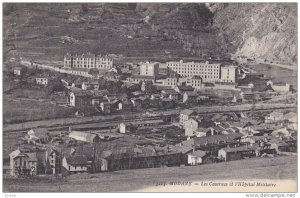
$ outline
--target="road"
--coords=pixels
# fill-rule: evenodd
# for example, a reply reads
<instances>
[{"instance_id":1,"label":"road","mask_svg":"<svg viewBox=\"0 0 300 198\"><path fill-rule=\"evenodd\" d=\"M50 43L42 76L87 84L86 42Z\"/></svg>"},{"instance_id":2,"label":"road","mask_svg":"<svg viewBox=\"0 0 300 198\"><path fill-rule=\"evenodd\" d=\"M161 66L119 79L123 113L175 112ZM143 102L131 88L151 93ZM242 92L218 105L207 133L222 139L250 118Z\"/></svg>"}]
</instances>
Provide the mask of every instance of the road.
<instances>
[{"instance_id":1,"label":"road","mask_svg":"<svg viewBox=\"0 0 300 198\"><path fill-rule=\"evenodd\" d=\"M5 132L22 130L40 127L45 127L66 126L76 124L92 122L103 122L112 120L116 120L133 119L145 117L151 117L151 115L147 115L144 113L124 113L126 114L107 115L103 115L87 117L79 117L65 118L53 119L37 121L30 121L21 123L9 124L3 124L3 131ZM219 106L201 107L197 107L189 108L194 110L199 113L215 113L230 112L247 111L252 110L253 106L252 104L240 104L242 105L226 106ZM272 104L256 103L255 106L255 110L268 110L286 108L297 108L297 105L293 104L281 104L283 103L276 104ZM160 115L165 116L175 115L179 114L182 109L174 109L170 110L162 110L153 112L152 116L156 116Z\"/></svg>"}]
</instances>

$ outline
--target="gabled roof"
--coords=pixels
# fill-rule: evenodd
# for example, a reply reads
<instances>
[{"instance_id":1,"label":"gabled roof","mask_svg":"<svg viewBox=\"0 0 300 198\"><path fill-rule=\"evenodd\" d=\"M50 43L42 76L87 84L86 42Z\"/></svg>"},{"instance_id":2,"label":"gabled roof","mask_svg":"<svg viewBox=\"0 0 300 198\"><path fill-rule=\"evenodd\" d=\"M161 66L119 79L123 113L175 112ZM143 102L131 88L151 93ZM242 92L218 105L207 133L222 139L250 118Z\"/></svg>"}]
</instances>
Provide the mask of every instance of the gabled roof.
<instances>
[{"instance_id":1,"label":"gabled roof","mask_svg":"<svg viewBox=\"0 0 300 198\"><path fill-rule=\"evenodd\" d=\"M70 156L66 157L67 163L71 165L86 165L88 160L87 161L87 157L84 155L77 155L73 156Z\"/></svg>"},{"instance_id":2,"label":"gabled roof","mask_svg":"<svg viewBox=\"0 0 300 198\"><path fill-rule=\"evenodd\" d=\"M204 157L207 153L207 152L200 150L198 150L189 154L190 155L198 157Z\"/></svg>"},{"instance_id":3,"label":"gabled roof","mask_svg":"<svg viewBox=\"0 0 300 198\"><path fill-rule=\"evenodd\" d=\"M69 135L70 138L72 138L84 141L93 142L94 138L98 137L97 136L97 134L90 133L88 132L72 131Z\"/></svg>"},{"instance_id":4,"label":"gabled roof","mask_svg":"<svg viewBox=\"0 0 300 198\"><path fill-rule=\"evenodd\" d=\"M194 88L191 86L177 86L180 92L181 91L194 91Z\"/></svg>"},{"instance_id":5,"label":"gabled roof","mask_svg":"<svg viewBox=\"0 0 300 198\"><path fill-rule=\"evenodd\" d=\"M9 154L11 158L19 157L23 157L26 155L19 150L21 149L18 149L14 151Z\"/></svg>"},{"instance_id":6,"label":"gabled roof","mask_svg":"<svg viewBox=\"0 0 300 198\"><path fill-rule=\"evenodd\" d=\"M288 83L280 82L273 82L273 86L286 86L287 84Z\"/></svg>"},{"instance_id":7,"label":"gabled roof","mask_svg":"<svg viewBox=\"0 0 300 198\"><path fill-rule=\"evenodd\" d=\"M28 161L35 161L33 162L37 161L37 156L35 152L29 153L30 152L26 153L19 150L21 149L18 149L9 154L12 159L13 157L13 159L17 157L23 157L27 158Z\"/></svg>"},{"instance_id":8,"label":"gabled roof","mask_svg":"<svg viewBox=\"0 0 300 198\"><path fill-rule=\"evenodd\" d=\"M216 135L204 137L199 137L193 138L194 142L195 147L196 146L208 144L214 144L220 142L232 142L237 139L240 139L243 135L239 133L231 133L233 134L220 135Z\"/></svg>"},{"instance_id":9,"label":"gabled roof","mask_svg":"<svg viewBox=\"0 0 300 198\"><path fill-rule=\"evenodd\" d=\"M12 69L16 70L22 70L23 68L19 66L17 66Z\"/></svg>"},{"instance_id":10,"label":"gabled roof","mask_svg":"<svg viewBox=\"0 0 300 198\"><path fill-rule=\"evenodd\" d=\"M248 145L237 147L230 148L232 147L223 148L220 150L225 150L223 151L231 153L234 152L238 152L247 151L256 150L260 148L258 144L254 144L251 146L252 145Z\"/></svg>"},{"instance_id":11,"label":"gabled roof","mask_svg":"<svg viewBox=\"0 0 300 198\"><path fill-rule=\"evenodd\" d=\"M170 145L170 150L178 152L185 154L190 152L192 151L192 147L190 146L182 145L182 146L178 144L179 145L171 146Z\"/></svg>"},{"instance_id":12,"label":"gabled roof","mask_svg":"<svg viewBox=\"0 0 300 198\"><path fill-rule=\"evenodd\" d=\"M193 110L186 109L182 111L181 110L180 114L189 115L191 115L195 113Z\"/></svg>"},{"instance_id":13,"label":"gabled roof","mask_svg":"<svg viewBox=\"0 0 300 198\"><path fill-rule=\"evenodd\" d=\"M176 95L179 93L172 89L165 89L160 92L163 93L164 92L166 94L172 95Z\"/></svg>"},{"instance_id":14,"label":"gabled roof","mask_svg":"<svg viewBox=\"0 0 300 198\"><path fill-rule=\"evenodd\" d=\"M197 97L199 95L195 92L187 92L183 93L190 97Z\"/></svg>"},{"instance_id":15,"label":"gabled roof","mask_svg":"<svg viewBox=\"0 0 300 198\"><path fill-rule=\"evenodd\" d=\"M27 155L28 159L28 161L33 161L33 162L37 161L37 154L35 153L24 153Z\"/></svg>"},{"instance_id":16,"label":"gabled roof","mask_svg":"<svg viewBox=\"0 0 300 198\"><path fill-rule=\"evenodd\" d=\"M150 76L136 75L132 75L131 78L134 79L149 80L153 80L156 78L154 76Z\"/></svg>"},{"instance_id":17,"label":"gabled roof","mask_svg":"<svg viewBox=\"0 0 300 198\"><path fill-rule=\"evenodd\" d=\"M199 123L201 123L204 118L201 116L192 116L189 120L191 119L197 121Z\"/></svg>"}]
</instances>

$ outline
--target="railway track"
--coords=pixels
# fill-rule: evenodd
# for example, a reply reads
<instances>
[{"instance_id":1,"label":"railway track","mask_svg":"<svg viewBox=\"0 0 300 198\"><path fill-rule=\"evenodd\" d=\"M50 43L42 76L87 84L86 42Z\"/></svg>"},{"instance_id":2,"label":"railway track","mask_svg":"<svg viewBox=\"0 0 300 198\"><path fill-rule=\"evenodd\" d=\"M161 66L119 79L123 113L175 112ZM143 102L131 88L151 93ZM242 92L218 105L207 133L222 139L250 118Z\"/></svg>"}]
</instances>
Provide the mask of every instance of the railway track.
<instances>
[{"instance_id":1,"label":"railway track","mask_svg":"<svg viewBox=\"0 0 300 198\"><path fill-rule=\"evenodd\" d=\"M33 128L37 128L39 127L51 129L65 128L71 126L72 128L75 126L96 124L100 127L101 125L114 126L122 122L133 122L145 120L161 119L165 117L178 115L182 109L173 109L171 110L153 112L157 114L156 115L141 117L145 114L142 113L128 114L131 118L126 118L126 115L118 115L110 116L110 119L105 120L105 117L101 116L89 117L83 117L82 119L74 118L65 118L71 122L62 121L62 119L39 121L35 121L24 123L13 124L3 125L3 133L8 133L24 131ZM195 110L199 114L210 114L232 112L236 112L259 111L266 111L280 109L290 109L297 108L297 105L293 104L257 104L254 106L250 104L245 105L227 106L203 107L195 107L190 109Z\"/></svg>"}]
</instances>

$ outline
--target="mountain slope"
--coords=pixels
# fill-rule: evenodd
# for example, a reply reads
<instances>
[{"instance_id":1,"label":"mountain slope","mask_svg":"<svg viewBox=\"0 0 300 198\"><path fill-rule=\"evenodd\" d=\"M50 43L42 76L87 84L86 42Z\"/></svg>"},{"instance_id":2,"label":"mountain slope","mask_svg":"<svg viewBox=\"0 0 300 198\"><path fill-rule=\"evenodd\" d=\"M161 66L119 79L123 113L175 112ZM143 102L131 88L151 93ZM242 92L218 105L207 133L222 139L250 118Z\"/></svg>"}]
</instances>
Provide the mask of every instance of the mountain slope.
<instances>
[{"instance_id":1,"label":"mountain slope","mask_svg":"<svg viewBox=\"0 0 300 198\"><path fill-rule=\"evenodd\" d=\"M224 47L229 45L228 49L231 49L235 55L244 55L250 57L265 59L271 61L285 63L297 63L297 5L290 3L247 3L249 4L241 3L233 3L226 6L217 4L213 5L210 5L211 9L214 14L214 26L218 29L220 37L223 39Z\"/></svg>"},{"instance_id":2,"label":"mountain slope","mask_svg":"<svg viewBox=\"0 0 300 198\"><path fill-rule=\"evenodd\" d=\"M4 4L3 27L4 59L17 55L28 57L39 60L61 61L65 53L83 53L88 51L99 54L115 54L130 57L155 57L162 58L171 57L176 58L192 56L204 59L208 57L221 58L232 56L243 55L286 64L295 64L297 60L297 5L290 3L232 3L228 4L220 3L215 4L191 3L128 3L103 4L99 3L83 4L60 4L56 3L46 4L9 4Z\"/></svg>"}]
</instances>

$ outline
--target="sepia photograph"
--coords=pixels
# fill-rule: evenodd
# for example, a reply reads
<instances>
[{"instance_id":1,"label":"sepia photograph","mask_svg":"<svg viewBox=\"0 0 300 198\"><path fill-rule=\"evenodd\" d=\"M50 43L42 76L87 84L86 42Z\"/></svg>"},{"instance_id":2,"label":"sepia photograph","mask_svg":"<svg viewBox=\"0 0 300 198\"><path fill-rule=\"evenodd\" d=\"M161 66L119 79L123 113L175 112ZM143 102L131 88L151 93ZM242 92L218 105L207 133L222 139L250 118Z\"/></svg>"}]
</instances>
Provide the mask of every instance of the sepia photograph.
<instances>
[{"instance_id":1,"label":"sepia photograph","mask_svg":"<svg viewBox=\"0 0 300 198\"><path fill-rule=\"evenodd\" d=\"M2 2L2 189L3 193L46 193L163 192L220 192L267 193L276 192L287 193L285 197L294 197L298 190L297 122L298 24L298 2L247 2L243 3L225 2L164 2L117 2Z\"/></svg>"}]
</instances>

